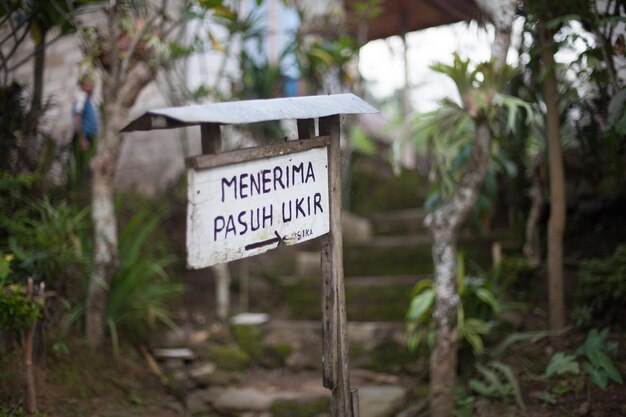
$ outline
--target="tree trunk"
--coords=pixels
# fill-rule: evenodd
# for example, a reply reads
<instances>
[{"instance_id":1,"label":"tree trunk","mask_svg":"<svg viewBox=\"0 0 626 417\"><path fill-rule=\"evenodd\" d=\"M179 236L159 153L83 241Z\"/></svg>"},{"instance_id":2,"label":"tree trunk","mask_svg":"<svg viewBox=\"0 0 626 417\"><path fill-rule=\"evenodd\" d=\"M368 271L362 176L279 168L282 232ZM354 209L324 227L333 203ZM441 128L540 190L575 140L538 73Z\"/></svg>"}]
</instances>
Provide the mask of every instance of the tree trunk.
<instances>
[{"instance_id":1,"label":"tree trunk","mask_svg":"<svg viewBox=\"0 0 626 417\"><path fill-rule=\"evenodd\" d=\"M457 370L458 332L457 314L459 299L456 282L457 266L457 259L456 246L452 235L446 227L432 229L434 241L432 252L435 265L435 278L436 300L434 315L437 324L435 345L431 357L430 365L431 385L431 416L451 416L454 411Z\"/></svg>"},{"instance_id":2,"label":"tree trunk","mask_svg":"<svg viewBox=\"0 0 626 417\"><path fill-rule=\"evenodd\" d=\"M492 134L485 120L476 122L476 138L468 171L457 191L447 203L426 217L425 224L430 230L434 240L433 248L434 274L436 294L436 302L434 315L437 327L437 333L430 361L430 378L431 394L430 399L431 417L449 417L453 415L455 402L458 337L457 312L459 300L457 285L457 260L456 245L458 232L474 205L481 185L485 177L490 156Z\"/></svg>"},{"instance_id":3,"label":"tree trunk","mask_svg":"<svg viewBox=\"0 0 626 417\"><path fill-rule=\"evenodd\" d=\"M566 204L564 170L560 139L560 131L557 84L554 59L552 34L541 23L540 30L541 41L543 45L541 57L545 69L544 88L544 98L547 110L546 121L547 130L550 192L550 216L548 226L548 282L550 330L554 332L561 331L565 326L565 313L563 289L563 237L566 221Z\"/></svg>"},{"instance_id":4,"label":"tree trunk","mask_svg":"<svg viewBox=\"0 0 626 417\"><path fill-rule=\"evenodd\" d=\"M531 189L530 193L531 201L531 206L525 228L525 242L523 248L523 252L526 258L528 265L532 268L538 267L541 262L541 248L539 223L544 205L543 190L541 183L541 172L542 158L536 158L529 169L528 176L531 180Z\"/></svg>"},{"instance_id":5,"label":"tree trunk","mask_svg":"<svg viewBox=\"0 0 626 417\"><path fill-rule=\"evenodd\" d=\"M97 146L97 152L91 163L92 172L92 217L94 225L94 265L88 288L86 312L86 333L89 346L94 349L101 345L104 334L108 292L119 263L117 231L117 225L114 207L114 181L117 164L122 144L122 137L120 130L126 121L128 115L138 96L145 86L156 77L155 69L144 63L139 63L118 81L107 74L103 77L103 104L102 131Z\"/></svg>"},{"instance_id":6,"label":"tree trunk","mask_svg":"<svg viewBox=\"0 0 626 417\"><path fill-rule=\"evenodd\" d=\"M121 142L118 131L120 124L116 115L116 103L113 99L110 87L106 82L103 88L104 92L103 133L97 145L97 152L91 163L92 173L92 217L94 225L94 262L92 274L89 283L86 307L86 333L89 346L95 348L101 345L104 332L108 293L111 284L118 264L118 252L117 225L114 207L114 179L118 155Z\"/></svg>"},{"instance_id":7,"label":"tree trunk","mask_svg":"<svg viewBox=\"0 0 626 417\"><path fill-rule=\"evenodd\" d=\"M37 148L36 143L39 127L42 109L45 63L46 45L46 31L42 31L40 42L35 45L33 73L33 87L31 99L31 104L28 116L28 124L22 157L23 161L31 172L37 167Z\"/></svg>"}]
</instances>

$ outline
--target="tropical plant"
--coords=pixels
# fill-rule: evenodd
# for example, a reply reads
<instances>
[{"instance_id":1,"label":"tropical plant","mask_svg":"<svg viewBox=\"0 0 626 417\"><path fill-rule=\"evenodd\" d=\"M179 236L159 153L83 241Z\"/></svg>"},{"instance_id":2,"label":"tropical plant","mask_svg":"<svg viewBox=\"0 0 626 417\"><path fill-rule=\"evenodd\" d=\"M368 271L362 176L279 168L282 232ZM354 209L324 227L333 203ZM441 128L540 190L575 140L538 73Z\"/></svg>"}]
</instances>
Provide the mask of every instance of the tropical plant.
<instances>
[{"instance_id":1,"label":"tropical plant","mask_svg":"<svg viewBox=\"0 0 626 417\"><path fill-rule=\"evenodd\" d=\"M488 398L495 398L506 399L513 396L518 407L522 410L526 409L519 384L514 372L510 366L500 361L491 361L485 365L478 363L474 366L480 377L470 379L468 385L474 392L481 396Z\"/></svg>"},{"instance_id":2,"label":"tropical plant","mask_svg":"<svg viewBox=\"0 0 626 417\"><path fill-rule=\"evenodd\" d=\"M462 253L459 258L457 274L457 286L461 302L458 306L458 329L460 338L468 344L476 356L484 353L484 344L483 339L494 327L493 319L497 317L501 310L501 303L494 293L493 287L485 277L466 276ZM412 299L406 316L409 339L409 348L416 349L425 339L431 346L434 337L435 323L433 315L435 300L435 288L432 280L424 279L415 285L411 294Z\"/></svg>"},{"instance_id":3,"label":"tropical plant","mask_svg":"<svg viewBox=\"0 0 626 417\"><path fill-rule=\"evenodd\" d=\"M583 367L585 371L589 376L594 384L595 384L603 390L608 386L609 380L622 385L624 381L609 356L612 353L617 352L618 343L606 341L609 331L608 327L600 331L593 329L590 330L584 343L575 352L575 354L584 358Z\"/></svg>"},{"instance_id":4,"label":"tropical plant","mask_svg":"<svg viewBox=\"0 0 626 417\"><path fill-rule=\"evenodd\" d=\"M31 328L35 322L41 315L42 307L41 303L27 296L23 285L16 283L12 283L7 279L11 273L11 263L14 259L14 256L10 254L3 254L0 258L0 329L10 334L17 332L22 332Z\"/></svg>"},{"instance_id":5,"label":"tropical plant","mask_svg":"<svg viewBox=\"0 0 626 417\"><path fill-rule=\"evenodd\" d=\"M581 261L575 296L577 311L586 311L586 317L581 316L583 325L589 325L592 320L606 320L610 322L619 323L624 311L623 302L626 296L626 245L620 245L611 256L603 259L590 259Z\"/></svg>"},{"instance_id":6,"label":"tropical plant","mask_svg":"<svg viewBox=\"0 0 626 417\"><path fill-rule=\"evenodd\" d=\"M115 275L111 285L109 301L106 312L106 321L115 351L119 348L120 334L132 343L143 342L149 331L159 324L175 327L166 305L184 290L182 285L172 282L166 269L176 260L173 254L159 254L149 242L154 239L158 227L167 215L165 210L154 212L144 209L137 212L120 232L119 248L121 264Z\"/></svg>"},{"instance_id":7,"label":"tropical plant","mask_svg":"<svg viewBox=\"0 0 626 417\"><path fill-rule=\"evenodd\" d=\"M606 341L610 330L606 328L600 331L594 328L589 331L584 343L571 354L560 352L555 353L551 358L545 370L544 377L548 379L556 377L562 379L549 394L559 395L567 391L568 384L567 380L568 376L582 377L580 365L592 382L602 390L606 389L610 381L619 384L623 384L623 379L610 357L617 351L618 346L617 342Z\"/></svg>"}]
</instances>

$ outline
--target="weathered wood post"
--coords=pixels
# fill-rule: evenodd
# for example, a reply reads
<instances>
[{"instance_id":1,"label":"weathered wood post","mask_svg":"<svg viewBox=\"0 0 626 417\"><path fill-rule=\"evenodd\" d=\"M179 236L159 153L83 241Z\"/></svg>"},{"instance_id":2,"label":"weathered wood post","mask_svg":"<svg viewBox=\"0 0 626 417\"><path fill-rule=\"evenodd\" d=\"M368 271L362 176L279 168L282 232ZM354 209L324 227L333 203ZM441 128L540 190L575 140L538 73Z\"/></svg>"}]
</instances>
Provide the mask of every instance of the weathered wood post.
<instances>
[{"instance_id":1,"label":"weathered wood post","mask_svg":"<svg viewBox=\"0 0 626 417\"><path fill-rule=\"evenodd\" d=\"M216 295L216 313L219 320L223 321L227 320L230 312L230 286L231 278L227 263L222 263L211 266L216 283L215 287ZM201 149L203 155L219 155L222 151L222 145L221 128L219 124L215 123L204 123L200 125L201 131Z\"/></svg>"},{"instance_id":2,"label":"weathered wood post","mask_svg":"<svg viewBox=\"0 0 626 417\"><path fill-rule=\"evenodd\" d=\"M332 392L332 417L359 417L358 390L350 386L347 325L344 285L341 197L340 150L342 114L374 113L378 111L351 93L335 95L208 104L150 111L129 124L123 131L161 129L197 125L201 125L202 155L187 159L188 185L187 263L189 268L196 269L213 266L217 280L218 315L223 319L228 315L228 277L225 263L269 251L283 245L297 244L321 236L323 367L323 385ZM221 125L255 123L296 118L299 140L221 153ZM315 131L315 119L319 123L319 136Z\"/></svg>"}]
</instances>

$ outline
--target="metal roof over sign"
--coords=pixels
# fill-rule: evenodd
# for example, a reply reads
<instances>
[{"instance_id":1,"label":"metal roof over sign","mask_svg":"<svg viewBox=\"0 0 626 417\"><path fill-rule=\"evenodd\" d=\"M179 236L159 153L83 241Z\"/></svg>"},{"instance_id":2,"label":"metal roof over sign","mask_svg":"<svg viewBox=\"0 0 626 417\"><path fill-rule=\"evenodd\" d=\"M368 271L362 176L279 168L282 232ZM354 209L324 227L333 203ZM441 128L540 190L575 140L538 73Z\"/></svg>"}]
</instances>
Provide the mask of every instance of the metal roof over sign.
<instances>
[{"instance_id":1,"label":"metal roof over sign","mask_svg":"<svg viewBox=\"0 0 626 417\"><path fill-rule=\"evenodd\" d=\"M144 130L165 129L197 125L205 123L226 124L245 124L287 119L311 119L340 114L379 113L376 109L354 94L339 94L335 95L300 97L213 103L152 110L147 112L127 125L122 131L126 132Z\"/></svg>"}]
</instances>

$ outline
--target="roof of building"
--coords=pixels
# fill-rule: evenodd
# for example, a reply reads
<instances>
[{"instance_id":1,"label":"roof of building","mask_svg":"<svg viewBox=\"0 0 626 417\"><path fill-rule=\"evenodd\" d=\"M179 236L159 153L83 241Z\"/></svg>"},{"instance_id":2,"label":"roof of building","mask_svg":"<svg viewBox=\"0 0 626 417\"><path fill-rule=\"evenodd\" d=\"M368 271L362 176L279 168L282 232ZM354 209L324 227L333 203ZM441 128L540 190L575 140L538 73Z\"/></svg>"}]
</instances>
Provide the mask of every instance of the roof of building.
<instances>
[{"instance_id":1,"label":"roof of building","mask_svg":"<svg viewBox=\"0 0 626 417\"><path fill-rule=\"evenodd\" d=\"M380 13L367 21L367 40L379 39L436 26L470 20L478 16L478 8L473 0L383 0L381 4ZM358 15L356 5L364 2L361 0L344 0L352 24L352 29L355 33L358 29Z\"/></svg>"}]
</instances>

